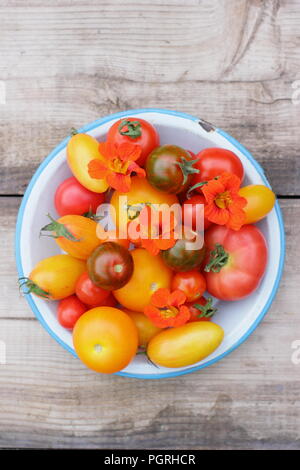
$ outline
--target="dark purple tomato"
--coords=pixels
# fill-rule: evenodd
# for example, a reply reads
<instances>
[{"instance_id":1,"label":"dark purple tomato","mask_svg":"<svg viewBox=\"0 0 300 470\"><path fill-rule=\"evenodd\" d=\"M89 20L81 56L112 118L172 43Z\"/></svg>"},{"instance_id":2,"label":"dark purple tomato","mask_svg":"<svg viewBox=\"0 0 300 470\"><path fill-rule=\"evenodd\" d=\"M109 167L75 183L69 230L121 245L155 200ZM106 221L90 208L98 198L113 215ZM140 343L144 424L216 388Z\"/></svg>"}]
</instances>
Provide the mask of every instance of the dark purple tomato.
<instances>
[{"instance_id":1,"label":"dark purple tomato","mask_svg":"<svg viewBox=\"0 0 300 470\"><path fill-rule=\"evenodd\" d=\"M176 241L174 246L168 249L161 252L161 255L163 260L167 266L178 272L183 272L192 270L200 267L204 259L205 255L205 248L204 244L200 247L196 247L196 244L193 245L194 249L190 249L191 247L191 243L195 243L195 239L193 240L187 238L183 238Z\"/></svg>"}]
</instances>

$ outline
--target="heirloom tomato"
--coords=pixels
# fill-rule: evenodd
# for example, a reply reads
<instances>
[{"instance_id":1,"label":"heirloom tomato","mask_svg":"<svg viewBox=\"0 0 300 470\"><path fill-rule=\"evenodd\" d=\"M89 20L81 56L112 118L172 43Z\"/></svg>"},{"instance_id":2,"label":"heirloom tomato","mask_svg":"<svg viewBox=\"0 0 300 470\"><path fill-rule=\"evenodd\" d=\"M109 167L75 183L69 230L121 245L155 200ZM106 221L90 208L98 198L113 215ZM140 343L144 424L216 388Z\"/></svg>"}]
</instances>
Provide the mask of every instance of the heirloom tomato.
<instances>
[{"instance_id":1,"label":"heirloom tomato","mask_svg":"<svg viewBox=\"0 0 300 470\"><path fill-rule=\"evenodd\" d=\"M182 148L175 145L164 145L153 150L151 154L147 157L146 166L145 165L148 180L155 188L161 191L172 194L177 194L186 190L190 185L192 177L192 174L199 171L193 167L194 161L190 153Z\"/></svg>"},{"instance_id":2,"label":"heirloom tomato","mask_svg":"<svg viewBox=\"0 0 300 470\"><path fill-rule=\"evenodd\" d=\"M138 343L138 331L132 319L124 312L116 308L103 306L91 309L82 315L76 323L73 332L73 342L75 350L78 356L85 365L96 372L107 373L114 373L119 371L126 367L136 354Z\"/></svg>"},{"instance_id":3,"label":"heirloom tomato","mask_svg":"<svg viewBox=\"0 0 300 470\"><path fill-rule=\"evenodd\" d=\"M144 308L149 304L152 295L158 288L170 288L172 276L172 271L165 265L160 257L152 255L146 249L138 248L131 251L134 265L133 275L127 284L120 289L114 291L113 293L119 303L128 309L139 312L143 312Z\"/></svg>"},{"instance_id":4,"label":"heirloom tomato","mask_svg":"<svg viewBox=\"0 0 300 470\"><path fill-rule=\"evenodd\" d=\"M201 322L200 321L187 323L179 327L166 329L152 338L148 344L147 351L147 355L151 361L163 367L176 368L191 365L203 359L212 353L222 342L224 335L223 329L218 325L211 322Z\"/></svg>"},{"instance_id":5,"label":"heirloom tomato","mask_svg":"<svg viewBox=\"0 0 300 470\"><path fill-rule=\"evenodd\" d=\"M100 245L101 241L97 236L97 223L89 218L78 215L67 215L60 218L56 221L49 215L48 216L52 222L41 229L41 233L46 232L52 232L52 236L60 248L75 258L86 260L97 246Z\"/></svg>"},{"instance_id":6,"label":"heirloom tomato","mask_svg":"<svg viewBox=\"0 0 300 470\"><path fill-rule=\"evenodd\" d=\"M140 118L132 117L128 117L120 120L113 124L108 133L107 141L113 143L120 145L120 144L128 142L136 144L141 146L141 155L136 163L142 167L147 157L153 149L159 145L159 135L154 126L148 122Z\"/></svg>"},{"instance_id":7,"label":"heirloom tomato","mask_svg":"<svg viewBox=\"0 0 300 470\"><path fill-rule=\"evenodd\" d=\"M98 206L104 202L104 194L96 193L87 189L79 183L75 177L70 177L63 181L58 187L55 194L55 206L57 211L60 216L69 215L83 215L90 212L96 214Z\"/></svg>"},{"instance_id":8,"label":"heirloom tomato","mask_svg":"<svg viewBox=\"0 0 300 470\"><path fill-rule=\"evenodd\" d=\"M246 219L245 224L249 224L254 223L260 220L266 216L273 208L275 203L276 197L272 190L266 186L262 185L251 185L243 187L239 191L239 195L245 198L248 204L243 209L246 215Z\"/></svg>"},{"instance_id":9,"label":"heirloom tomato","mask_svg":"<svg viewBox=\"0 0 300 470\"><path fill-rule=\"evenodd\" d=\"M212 295L221 300L232 301L241 299L252 293L258 286L265 272L267 261L267 246L264 236L258 228L252 225L244 225L240 230L236 231L228 228L224 226L214 225L205 234L205 240L207 251L204 270L207 284L207 291Z\"/></svg>"},{"instance_id":10,"label":"heirloom tomato","mask_svg":"<svg viewBox=\"0 0 300 470\"><path fill-rule=\"evenodd\" d=\"M176 196L172 194L168 194L158 190L152 186L146 179L135 176L131 180L131 189L126 193L121 193L115 190L110 201L112 208L111 216L118 227L126 229L129 221L135 219L139 214L145 204L155 205L164 204L170 206L174 204L178 204L178 200Z\"/></svg>"},{"instance_id":11,"label":"heirloom tomato","mask_svg":"<svg viewBox=\"0 0 300 470\"><path fill-rule=\"evenodd\" d=\"M122 288L130 279L133 272L133 259L130 251L115 242L104 242L94 250L87 262L88 274L93 283L105 290L112 290Z\"/></svg>"},{"instance_id":12,"label":"heirloom tomato","mask_svg":"<svg viewBox=\"0 0 300 470\"><path fill-rule=\"evenodd\" d=\"M78 133L70 137L67 147L67 161L71 171L77 180L86 188L91 191L98 193L102 193L106 191L108 187L108 185L104 179L95 179L90 176L88 170L88 165L92 160L97 159L102 160L102 157L99 152L98 148L99 144L98 141L88 134Z\"/></svg>"},{"instance_id":13,"label":"heirloom tomato","mask_svg":"<svg viewBox=\"0 0 300 470\"><path fill-rule=\"evenodd\" d=\"M75 295L73 295L61 300L59 303L57 313L58 322L65 328L69 329L73 329L76 322L80 316L88 310L88 307L81 302Z\"/></svg>"},{"instance_id":14,"label":"heirloom tomato","mask_svg":"<svg viewBox=\"0 0 300 470\"><path fill-rule=\"evenodd\" d=\"M184 233L182 238L177 240L174 246L168 249L161 252L161 256L165 264L175 271L180 272L189 271L200 267L202 263L205 256L205 246L201 235L191 231L192 238L187 237L188 233Z\"/></svg>"},{"instance_id":15,"label":"heirloom tomato","mask_svg":"<svg viewBox=\"0 0 300 470\"><path fill-rule=\"evenodd\" d=\"M27 278L20 278L19 280L21 288L26 288L25 294L32 293L40 297L51 300L59 300L69 296L75 293L75 289L76 283L81 274L86 270L86 263L67 254L60 254L42 260L38 262Z\"/></svg>"}]
</instances>

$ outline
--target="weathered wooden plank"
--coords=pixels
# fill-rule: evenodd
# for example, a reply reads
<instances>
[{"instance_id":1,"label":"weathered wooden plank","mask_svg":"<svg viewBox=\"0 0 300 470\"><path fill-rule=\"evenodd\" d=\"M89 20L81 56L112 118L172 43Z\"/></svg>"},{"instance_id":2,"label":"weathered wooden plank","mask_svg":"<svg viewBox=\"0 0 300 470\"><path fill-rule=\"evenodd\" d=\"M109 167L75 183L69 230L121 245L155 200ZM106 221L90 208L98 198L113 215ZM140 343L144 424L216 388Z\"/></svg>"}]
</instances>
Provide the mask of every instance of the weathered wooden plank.
<instances>
[{"instance_id":1,"label":"weathered wooden plank","mask_svg":"<svg viewBox=\"0 0 300 470\"><path fill-rule=\"evenodd\" d=\"M224 360L205 370L187 376L157 381L143 381L96 374L88 370L54 341L34 318L23 298L18 297L15 283L16 275L12 256L13 246L14 221L19 198L0 198L1 209L0 238L6 242L1 253L0 295L0 341L6 342L6 365L0 364L0 446L111 448L257 448L299 448L300 440L299 389L298 370L300 366L291 362L292 342L300 339L299 302L297 292L300 280L299 264L295 256L300 242L300 226L294 222L300 218L300 200L280 200L284 212L287 240L287 255L285 271L277 297L265 319L248 341Z\"/></svg>"},{"instance_id":2,"label":"weathered wooden plank","mask_svg":"<svg viewBox=\"0 0 300 470\"><path fill-rule=\"evenodd\" d=\"M275 191L279 194L285 195L300 194L300 140L298 126L300 118L300 106L292 103L292 82L282 79L268 82L238 83L181 82L164 84L158 83L149 84L120 80L111 80L87 74L74 77L60 77L60 79L48 77L33 79L10 79L7 88L7 104L1 108L0 121L0 158L0 194L23 193L35 168L43 159L69 132L71 127L79 127L101 116L129 108L150 107L160 107L181 110L207 120L229 132L247 147L265 168Z\"/></svg>"}]
</instances>

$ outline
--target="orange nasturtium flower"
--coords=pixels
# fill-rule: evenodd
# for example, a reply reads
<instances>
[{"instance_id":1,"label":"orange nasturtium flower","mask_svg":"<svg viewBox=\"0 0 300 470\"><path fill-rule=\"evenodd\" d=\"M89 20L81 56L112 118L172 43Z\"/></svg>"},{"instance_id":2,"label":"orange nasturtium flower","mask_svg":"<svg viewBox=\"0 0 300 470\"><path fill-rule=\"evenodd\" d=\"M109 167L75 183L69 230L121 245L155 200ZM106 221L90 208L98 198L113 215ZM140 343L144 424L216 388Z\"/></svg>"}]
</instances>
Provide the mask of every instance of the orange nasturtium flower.
<instances>
[{"instance_id":1,"label":"orange nasturtium flower","mask_svg":"<svg viewBox=\"0 0 300 470\"><path fill-rule=\"evenodd\" d=\"M186 296L182 291L178 289L171 292L166 288L159 288L152 296L150 305L146 306L143 313L151 320L153 324L160 328L171 327L177 327L183 325L190 319L191 315L189 308L184 304L186 301Z\"/></svg>"},{"instance_id":2,"label":"orange nasturtium flower","mask_svg":"<svg viewBox=\"0 0 300 470\"><path fill-rule=\"evenodd\" d=\"M138 216L128 224L128 228L129 238L148 251L154 256L158 255L161 250L166 250L174 246L178 237L176 230L176 220L173 212L168 213L170 216L164 222L162 211L155 209L153 206L145 205ZM137 236L137 238L133 240L133 234Z\"/></svg>"},{"instance_id":3,"label":"orange nasturtium flower","mask_svg":"<svg viewBox=\"0 0 300 470\"><path fill-rule=\"evenodd\" d=\"M99 152L104 158L103 160L95 159L88 164L88 171L90 176L95 179L105 179L110 187L124 193L128 192L130 190L131 182L131 174L134 172L137 176L142 177L146 176L145 170L134 162L141 156L141 146L136 144L130 143L115 144L106 142L101 142L99 145Z\"/></svg>"},{"instance_id":4,"label":"orange nasturtium flower","mask_svg":"<svg viewBox=\"0 0 300 470\"><path fill-rule=\"evenodd\" d=\"M225 225L229 228L235 230L239 230L246 220L246 216L243 209L247 203L246 199L238 195L238 192L240 188L241 180L236 175L229 173L222 173L220 177L210 180L201 188L204 195L206 202L204 209L206 218L213 223L220 225Z\"/></svg>"}]
</instances>

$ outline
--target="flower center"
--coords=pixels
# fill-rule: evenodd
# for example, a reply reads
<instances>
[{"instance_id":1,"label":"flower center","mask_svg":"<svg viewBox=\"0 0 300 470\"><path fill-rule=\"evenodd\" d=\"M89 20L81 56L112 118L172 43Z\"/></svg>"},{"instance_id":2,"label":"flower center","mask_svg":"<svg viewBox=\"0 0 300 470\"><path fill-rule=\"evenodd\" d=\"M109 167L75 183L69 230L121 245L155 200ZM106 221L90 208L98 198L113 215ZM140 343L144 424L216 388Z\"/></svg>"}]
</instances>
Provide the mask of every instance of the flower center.
<instances>
[{"instance_id":1,"label":"flower center","mask_svg":"<svg viewBox=\"0 0 300 470\"><path fill-rule=\"evenodd\" d=\"M231 195L229 191L224 191L226 192L220 193L218 194L214 201L217 206L222 209L224 209L228 207L232 202L232 200Z\"/></svg>"},{"instance_id":2,"label":"flower center","mask_svg":"<svg viewBox=\"0 0 300 470\"><path fill-rule=\"evenodd\" d=\"M118 158L114 158L110 163L110 166L111 170L117 173L126 174L128 169L129 163L131 162L127 161L123 162L122 160Z\"/></svg>"},{"instance_id":3,"label":"flower center","mask_svg":"<svg viewBox=\"0 0 300 470\"><path fill-rule=\"evenodd\" d=\"M166 307L158 309L161 311L163 317L166 318L171 318L176 317L178 313L178 309L176 307L172 306L168 306Z\"/></svg>"}]
</instances>

